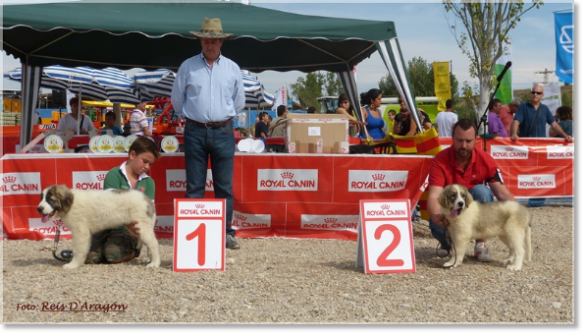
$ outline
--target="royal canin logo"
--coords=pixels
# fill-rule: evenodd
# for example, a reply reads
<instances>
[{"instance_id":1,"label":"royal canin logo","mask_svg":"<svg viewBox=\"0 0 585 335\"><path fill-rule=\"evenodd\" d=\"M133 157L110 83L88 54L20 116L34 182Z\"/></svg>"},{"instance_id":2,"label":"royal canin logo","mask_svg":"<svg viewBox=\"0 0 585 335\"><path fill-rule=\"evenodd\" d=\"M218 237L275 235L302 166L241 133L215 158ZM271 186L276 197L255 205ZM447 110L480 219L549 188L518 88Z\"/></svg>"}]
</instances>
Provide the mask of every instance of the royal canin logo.
<instances>
[{"instance_id":1,"label":"royal canin logo","mask_svg":"<svg viewBox=\"0 0 585 335\"><path fill-rule=\"evenodd\" d=\"M542 188L547 189L552 188L556 188L556 177L553 173L549 175L518 175L518 189L540 189Z\"/></svg>"},{"instance_id":2,"label":"royal canin logo","mask_svg":"<svg viewBox=\"0 0 585 335\"><path fill-rule=\"evenodd\" d=\"M101 182L103 182L105 180L106 174L100 174L96 176L97 180Z\"/></svg>"},{"instance_id":3,"label":"royal canin logo","mask_svg":"<svg viewBox=\"0 0 585 335\"><path fill-rule=\"evenodd\" d=\"M5 184L11 183L15 183L17 179L15 176L7 176L2 179Z\"/></svg>"},{"instance_id":4,"label":"royal canin logo","mask_svg":"<svg viewBox=\"0 0 585 335\"><path fill-rule=\"evenodd\" d=\"M198 203L194 205L196 206L194 207L199 208L205 208L205 204L201 203Z\"/></svg>"},{"instance_id":5,"label":"royal canin logo","mask_svg":"<svg viewBox=\"0 0 585 335\"><path fill-rule=\"evenodd\" d=\"M318 191L318 169L305 169L285 170L285 171L277 169L257 169L257 191Z\"/></svg>"},{"instance_id":6,"label":"royal canin logo","mask_svg":"<svg viewBox=\"0 0 585 335\"><path fill-rule=\"evenodd\" d=\"M107 171L74 171L72 174L73 188L83 190L103 190L103 182L105 179Z\"/></svg>"},{"instance_id":7,"label":"royal canin logo","mask_svg":"<svg viewBox=\"0 0 585 335\"><path fill-rule=\"evenodd\" d=\"M332 216L317 215L301 214L301 229L316 230L329 230L334 231L347 230L357 232L358 222L358 216L342 215L334 217Z\"/></svg>"},{"instance_id":8,"label":"royal canin logo","mask_svg":"<svg viewBox=\"0 0 585 335\"><path fill-rule=\"evenodd\" d=\"M385 210L390 209L390 205L386 204L382 205L380 207Z\"/></svg>"},{"instance_id":9,"label":"royal canin logo","mask_svg":"<svg viewBox=\"0 0 585 335\"><path fill-rule=\"evenodd\" d=\"M574 146L547 146L547 159L574 159Z\"/></svg>"},{"instance_id":10,"label":"royal canin logo","mask_svg":"<svg viewBox=\"0 0 585 335\"><path fill-rule=\"evenodd\" d=\"M241 213L237 213L234 211L232 223L232 228L236 230L252 229L265 228L270 228L271 215L267 214L250 214L244 215Z\"/></svg>"},{"instance_id":11,"label":"royal canin logo","mask_svg":"<svg viewBox=\"0 0 585 335\"><path fill-rule=\"evenodd\" d=\"M529 151L528 147L522 146L513 146L491 145L491 154L493 158L498 159L529 159Z\"/></svg>"},{"instance_id":12,"label":"royal canin logo","mask_svg":"<svg viewBox=\"0 0 585 335\"><path fill-rule=\"evenodd\" d=\"M39 194L41 190L40 173L36 172L29 172L23 173L0 174L0 180L2 180L2 184L0 184L0 196L5 195L30 194Z\"/></svg>"},{"instance_id":13,"label":"royal canin logo","mask_svg":"<svg viewBox=\"0 0 585 335\"><path fill-rule=\"evenodd\" d=\"M348 192L391 192L405 189L408 181L408 171L395 171L391 170L383 171L376 171L372 173L374 171L354 170L349 170L348 187Z\"/></svg>"}]
</instances>

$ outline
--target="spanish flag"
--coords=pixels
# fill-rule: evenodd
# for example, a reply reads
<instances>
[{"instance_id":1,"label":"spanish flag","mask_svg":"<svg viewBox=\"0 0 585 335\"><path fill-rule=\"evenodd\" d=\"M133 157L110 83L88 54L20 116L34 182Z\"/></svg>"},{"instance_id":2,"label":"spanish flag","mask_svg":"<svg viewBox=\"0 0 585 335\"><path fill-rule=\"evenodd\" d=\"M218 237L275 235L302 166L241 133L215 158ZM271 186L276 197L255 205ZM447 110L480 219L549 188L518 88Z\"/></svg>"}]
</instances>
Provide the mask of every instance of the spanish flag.
<instances>
[{"instance_id":1,"label":"spanish flag","mask_svg":"<svg viewBox=\"0 0 585 335\"><path fill-rule=\"evenodd\" d=\"M435 128L431 127L430 129L422 133L412 136L390 135L390 139L396 144L396 150L398 154L408 154L431 155L435 155L442 150L439 140L438 134Z\"/></svg>"}]
</instances>

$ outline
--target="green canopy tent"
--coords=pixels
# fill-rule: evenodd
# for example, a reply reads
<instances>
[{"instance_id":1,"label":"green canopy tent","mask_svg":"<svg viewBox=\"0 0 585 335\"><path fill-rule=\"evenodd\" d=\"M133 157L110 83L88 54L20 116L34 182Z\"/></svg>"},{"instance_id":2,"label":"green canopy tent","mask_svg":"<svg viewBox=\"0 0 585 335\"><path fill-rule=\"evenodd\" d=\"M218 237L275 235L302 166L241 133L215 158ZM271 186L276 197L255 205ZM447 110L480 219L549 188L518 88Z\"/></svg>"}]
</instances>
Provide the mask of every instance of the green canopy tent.
<instances>
[{"instance_id":1,"label":"green canopy tent","mask_svg":"<svg viewBox=\"0 0 585 335\"><path fill-rule=\"evenodd\" d=\"M311 72L321 70L338 73L353 106L359 106L358 94L352 74L353 67L381 48L379 43L393 47L387 65L412 110L416 107L405 73L403 60L397 42L396 31L393 22L329 18L294 14L235 3L205 3L197 1L186 1L170 3L159 3L148 1L127 1L123 3L94 1L3 6L2 49L21 60L23 72L23 106L21 143L27 143L31 140L34 104L38 90L40 67L51 65L104 67L157 69L166 68L176 71L183 61L202 51L200 43L189 31L198 30L204 18L220 18L224 31L235 35L222 46L222 53L236 62L243 69L258 73L266 70ZM420 122L413 112L420 130Z\"/></svg>"}]
</instances>

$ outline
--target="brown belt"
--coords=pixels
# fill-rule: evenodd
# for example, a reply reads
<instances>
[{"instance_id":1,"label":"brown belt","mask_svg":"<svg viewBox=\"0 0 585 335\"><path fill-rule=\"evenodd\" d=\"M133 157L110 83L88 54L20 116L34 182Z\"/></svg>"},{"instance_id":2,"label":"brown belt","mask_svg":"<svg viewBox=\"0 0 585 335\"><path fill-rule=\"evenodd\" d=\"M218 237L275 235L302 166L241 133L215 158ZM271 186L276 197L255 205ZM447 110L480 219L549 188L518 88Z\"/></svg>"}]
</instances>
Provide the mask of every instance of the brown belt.
<instances>
[{"instance_id":1,"label":"brown belt","mask_svg":"<svg viewBox=\"0 0 585 335\"><path fill-rule=\"evenodd\" d=\"M207 128L211 128L213 129L222 127L228 124L233 121L232 119L224 120L226 121L216 122L211 122L203 123L192 120L188 118L186 118L186 122L194 124L201 127Z\"/></svg>"}]
</instances>

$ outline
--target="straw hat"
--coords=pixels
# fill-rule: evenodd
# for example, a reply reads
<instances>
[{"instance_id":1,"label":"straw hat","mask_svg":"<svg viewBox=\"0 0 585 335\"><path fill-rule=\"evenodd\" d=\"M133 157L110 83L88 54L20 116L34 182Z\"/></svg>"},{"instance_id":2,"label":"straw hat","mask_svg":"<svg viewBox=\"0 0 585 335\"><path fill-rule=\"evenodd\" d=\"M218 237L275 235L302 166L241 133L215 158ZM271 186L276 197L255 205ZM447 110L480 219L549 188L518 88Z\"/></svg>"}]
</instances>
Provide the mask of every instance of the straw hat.
<instances>
[{"instance_id":1,"label":"straw hat","mask_svg":"<svg viewBox=\"0 0 585 335\"><path fill-rule=\"evenodd\" d=\"M215 18L211 19L205 18L203 23L199 32L193 31L189 32L199 38L229 38L234 34L228 33L224 33L222 27L221 22L219 18Z\"/></svg>"}]
</instances>

